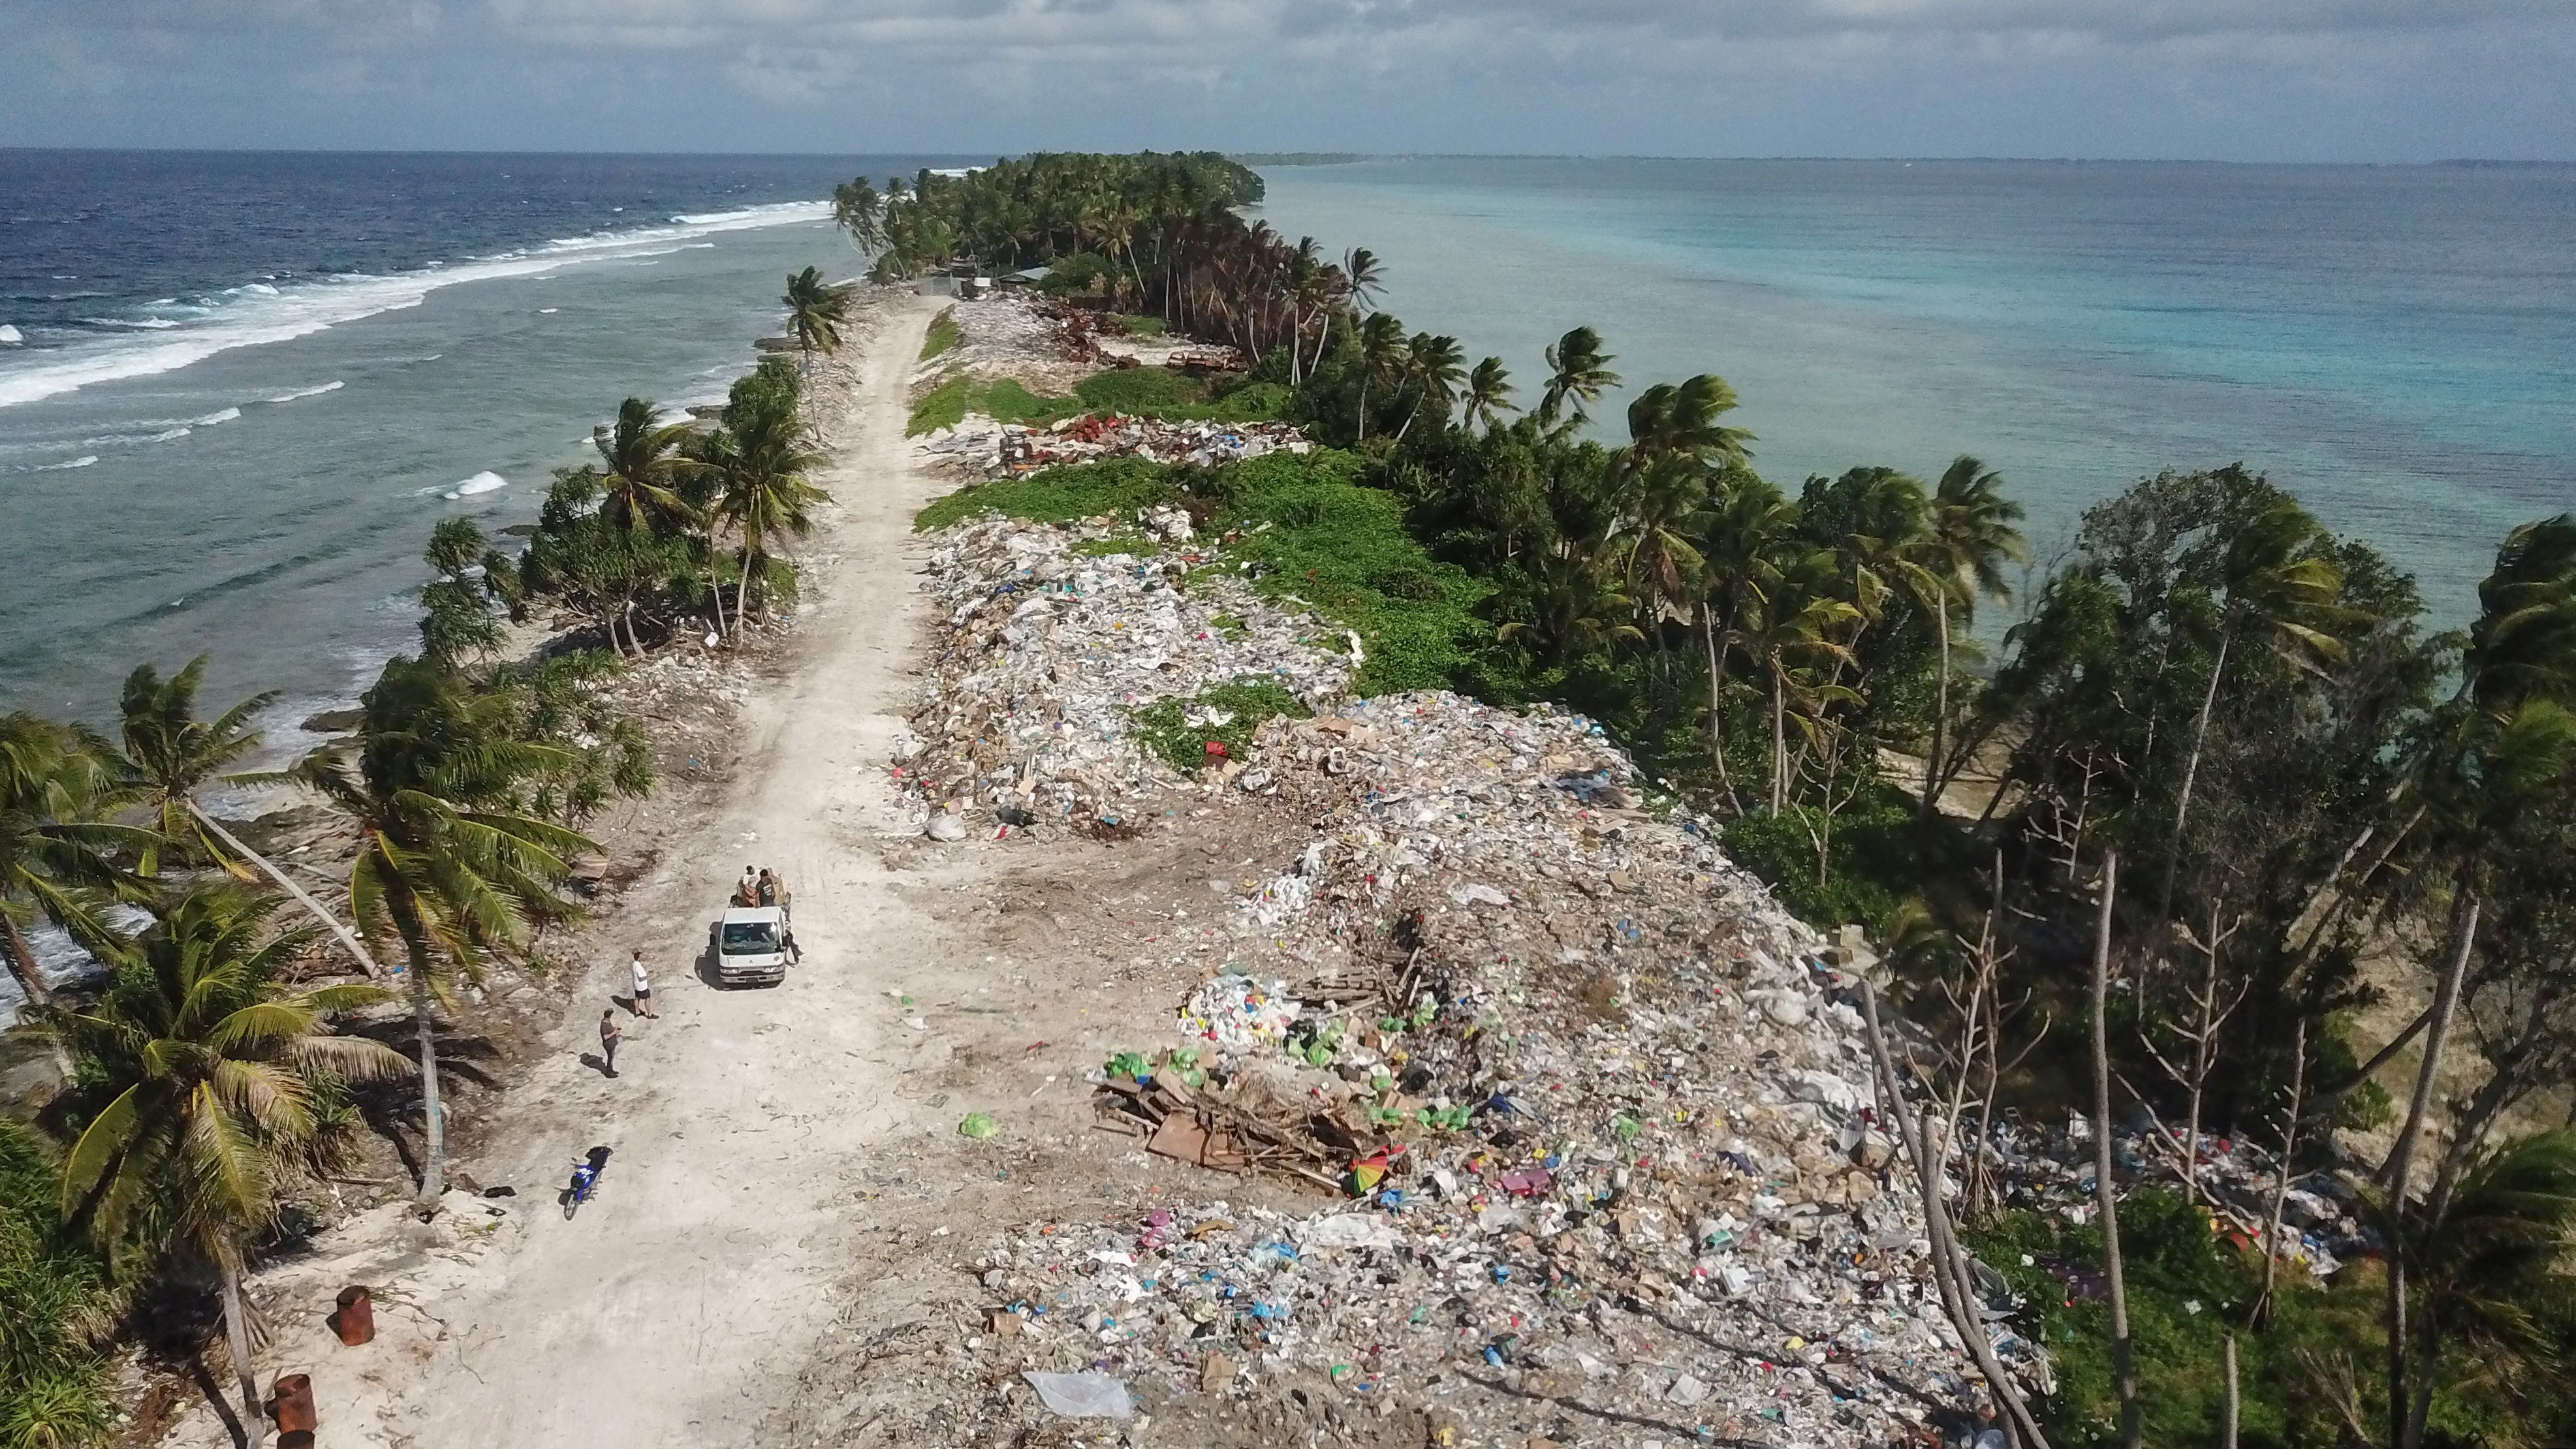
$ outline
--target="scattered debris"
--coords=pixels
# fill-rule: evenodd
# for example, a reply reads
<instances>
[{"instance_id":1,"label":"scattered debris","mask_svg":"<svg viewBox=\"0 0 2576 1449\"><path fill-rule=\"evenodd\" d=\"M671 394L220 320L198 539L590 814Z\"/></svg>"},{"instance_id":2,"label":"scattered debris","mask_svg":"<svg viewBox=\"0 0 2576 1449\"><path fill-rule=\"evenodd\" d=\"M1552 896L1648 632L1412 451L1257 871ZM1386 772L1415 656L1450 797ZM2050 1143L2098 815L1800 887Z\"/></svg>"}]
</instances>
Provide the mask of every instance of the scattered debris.
<instances>
[{"instance_id":1,"label":"scattered debris","mask_svg":"<svg viewBox=\"0 0 2576 1449\"><path fill-rule=\"evenodd\" d=\"M1004 1385L919 1431L927 1442L1008 1442L1033 1406L1016 1375L1069 1369L1115 1377L1146 1415L1221 1398L1327 1394L1349 1408L1309 1420L1340 1442L1370 1442L1378 1404L1437 1417L1458 1444L1639 1435L1833 1447L1961 1435L1983 1400L1933 1288L1918 1202L1890 1164L1860 1019L1822 942L1719 853L1717 828L1671 807L1594 722L1555 707L1516 713L1443 692L1346 699L1350 660L1326 626L1282 611L1233 577L1176 512L1057 528L988 518L950 531L932 560L946 630L933 647L938 691L912 724L922 745L896 767L924 813L957 801L1040 843L1164 817L1244 809L1309 825L1307 842L1270 871L1210 882L1227 900L1208 929L1211 973L1174 1006L1174 1041L1115 1055L1092 1074L1100 1125L1146 1154L1207 1169L1209 1191L1251 1173L1302 1186L1333 1207L1303 1215L1185 1200L1092 1222L1042 1221L988 1240L972 1269L1011 1331L969 1339L956 1385ZM1204 695L1245 678L1271 680L1317 713L1271 717L1190 771L1155 749L1138 715L1173 700L1185 731L1235 728ZM2016 1372L2047 1382L2045 1354L2004 1332Z\"/></svg>"},{"instance_id":2,"label":"scattered debris","mask_svg":"<svg viewBox=\"0 0 2576 1449\"><path fill-rule=\"evenodd\" d=\"M1188 701L1209 690L1263 681L1308 708L1343 692L1352 667L1348 658L1316 645L1319 625L1280 612L1219 564L1215 548L1196 539L1185 513L1169 508L1148 513L1125 528L1104 518L1064 528L991 518L951 530L932 557L937 603L932 658L938 687L910 724L918 741L893 768L924 829L938 831L942 813L973 810L977 825L1054 840L1069 831L1116 839L1154 817L1158 800L1213 784L1246 787L1243 763L1226 757L1192 780L1147 746L1137 715L1162 700ZM1193 727L1184 708L1178 729L1225 730L1206 715Z\"/></svg>"},{"instance_id":3,"label":"scattered debris","mask_svg":"<svg viewBox=\"0 0 2576 1449\"><path fill-rule=\"evenodd\" d=\"M1314 446L1296 425L1277 422L1168 421L1159 418L1088 414L1037 427L998 423L983 414L972 414L954 426L931 433L917 445L924 454L956 462L971 480L1016 476L1050 466L1132 456L1155 462L1212 465L1283 451L1304 454Z\"/></svg>"}]
</instances>

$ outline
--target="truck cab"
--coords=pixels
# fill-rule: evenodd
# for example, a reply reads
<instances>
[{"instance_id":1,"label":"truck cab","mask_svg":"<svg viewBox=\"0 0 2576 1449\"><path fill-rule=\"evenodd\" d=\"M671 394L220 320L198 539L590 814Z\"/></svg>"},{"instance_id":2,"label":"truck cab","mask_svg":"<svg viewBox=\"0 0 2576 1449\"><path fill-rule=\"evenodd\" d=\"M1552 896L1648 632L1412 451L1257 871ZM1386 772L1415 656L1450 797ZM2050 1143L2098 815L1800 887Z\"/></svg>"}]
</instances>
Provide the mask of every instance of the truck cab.
<instances>
[{"instance_id":1,"label":"truck cab","mask_svg":"<svg viewBox=\"0 0 2576 1449\"><path fill-rule=\"evenodd\" d=\"M728 907L711 930L715 977L720 985L774 985L783 981L788 968L786 912L776 906L762 907Z\"/></svg>"}]
</instances>

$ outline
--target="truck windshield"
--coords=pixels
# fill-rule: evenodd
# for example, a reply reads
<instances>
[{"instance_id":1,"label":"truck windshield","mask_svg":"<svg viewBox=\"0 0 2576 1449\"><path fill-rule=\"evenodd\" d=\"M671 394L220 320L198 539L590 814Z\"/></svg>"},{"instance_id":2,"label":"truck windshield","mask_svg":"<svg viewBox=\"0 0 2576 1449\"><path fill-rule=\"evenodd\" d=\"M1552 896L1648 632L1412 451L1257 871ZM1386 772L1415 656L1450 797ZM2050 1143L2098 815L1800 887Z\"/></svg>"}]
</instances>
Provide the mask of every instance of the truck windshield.
<instances>
[{"instance_id":1,"label":"truck windshield","mask_svg":"<svg viewBox=\"0 0 2576 1449\"><path fill-rule=\"evenodd\" d=\"M777 930L774 924L767 922L724 923L721 936L721 950L726 954L774 954L780 949Z\"/></svg>"}]
</instances>

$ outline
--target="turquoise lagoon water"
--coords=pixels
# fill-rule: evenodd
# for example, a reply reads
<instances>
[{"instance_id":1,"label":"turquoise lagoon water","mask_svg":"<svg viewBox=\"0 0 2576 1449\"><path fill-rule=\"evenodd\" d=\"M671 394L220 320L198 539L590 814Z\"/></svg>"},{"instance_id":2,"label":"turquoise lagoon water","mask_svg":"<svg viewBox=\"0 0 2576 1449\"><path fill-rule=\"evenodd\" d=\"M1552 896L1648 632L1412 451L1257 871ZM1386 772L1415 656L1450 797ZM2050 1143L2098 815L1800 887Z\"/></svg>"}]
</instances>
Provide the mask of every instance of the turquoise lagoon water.
<instances>
[{"instance_id":1,"label":"turquoise lagoon water","mask_svg":"<svg viewBox=\"0 0 2576 1449\"><path fill-rule=\"evenodd\" d=\"M1289 238L1311 233L1329 253L1364 244L1387 262L1386 306L1415 328L1458 335L1470 357L1501 354L1529 395L1544 372L1540 348L1578 322L1601 330L1630 386L1714 370L1736 385L1764 473L1793 491L1805 475L1879 462L1929 476L1966 451L2004 472L2043 558L2066 544L2080 510L2154 470L2247 462L2415 572L2442 623L2465 619L2498 538L2516 522L2576 507L2576 166L2298 167L2129 163L1407 159L1267 171L1266 219ZM1615 428L1617 396L1598 411Z\"/></svg>"}]
</instances>

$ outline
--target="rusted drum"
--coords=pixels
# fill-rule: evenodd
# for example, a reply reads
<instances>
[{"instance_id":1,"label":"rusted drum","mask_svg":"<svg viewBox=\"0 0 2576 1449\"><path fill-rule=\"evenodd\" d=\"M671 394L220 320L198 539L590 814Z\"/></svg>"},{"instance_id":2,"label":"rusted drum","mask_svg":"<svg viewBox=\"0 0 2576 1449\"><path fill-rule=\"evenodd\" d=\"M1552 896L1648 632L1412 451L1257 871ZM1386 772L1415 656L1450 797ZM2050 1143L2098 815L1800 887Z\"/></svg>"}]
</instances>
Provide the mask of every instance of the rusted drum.
<instances>
[{"instance_id":1,"label":"rusted drum","mask_svg":"<svg viewBox=\"0 0 2576 1449\"><path fill-rule=\"evenodd\" d=\"M277 1449L315 1449L316 1442L315 1433L307 1430L299 1430L280 1435L277 1441Z\"/></svg>"},{"instance_id":2,"label":"rusted drum","mask_svg":"<svg viewBox=\"0 0 2576 1449\"><path fill-rule=\"evenodd\" d=\"M273 1411L276 1427L283 1433L314 1430L319 1426L309 1374L280 1375L274 1382L272 1391Z\"/></svg>"},{"instance_id":3,"label":"rusted drum","mask_svg":"<svg viewBox=\"0 0 2576 1449\"><path fill-rule=\"evenodd\" d=\"M331 1316L330 1324L345 1346L361 1346L371 1341L374 1333L371 1293L365 1286L349 1286L338 1295L338 1311Z\"/></svg>"}]
</instances>

